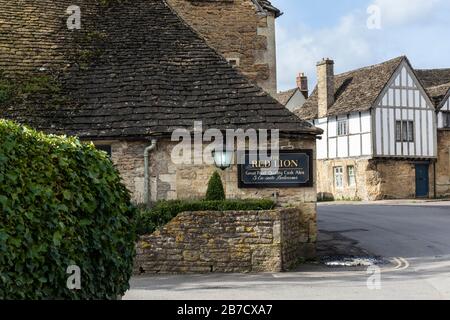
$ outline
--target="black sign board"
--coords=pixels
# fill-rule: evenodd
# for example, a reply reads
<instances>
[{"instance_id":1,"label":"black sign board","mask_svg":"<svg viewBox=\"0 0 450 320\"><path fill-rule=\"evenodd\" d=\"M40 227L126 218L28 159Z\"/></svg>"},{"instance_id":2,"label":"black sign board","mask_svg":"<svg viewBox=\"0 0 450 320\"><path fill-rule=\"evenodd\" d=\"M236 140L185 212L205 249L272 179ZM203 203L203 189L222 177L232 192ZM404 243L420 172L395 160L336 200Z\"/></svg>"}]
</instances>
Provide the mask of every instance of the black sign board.
<instances>
[{"instance_id":1,"label":"black sign board","mask_svg":"<svg viewBox=\"0 0 450 320\"><path fill-rule=\"evenodd\" d=\"M291 150L287 151L281 150L278 156L260 157L256 151L246 151L243 164L238 165L238 176L239 188L288 188L313 187L313 150ZM244 153L240 155L244 158Z\"/></svg>"}]
</instances>

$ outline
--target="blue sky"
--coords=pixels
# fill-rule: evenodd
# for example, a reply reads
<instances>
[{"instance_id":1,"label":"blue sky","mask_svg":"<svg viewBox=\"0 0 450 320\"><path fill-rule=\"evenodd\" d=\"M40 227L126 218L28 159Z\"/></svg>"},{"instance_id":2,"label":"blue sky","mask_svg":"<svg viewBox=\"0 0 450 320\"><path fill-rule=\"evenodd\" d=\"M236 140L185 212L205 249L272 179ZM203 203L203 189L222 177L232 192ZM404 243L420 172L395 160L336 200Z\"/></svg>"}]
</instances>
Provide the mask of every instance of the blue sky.
<instances>
[{"instance_id":1,"label":"blue sky","mask_svg":"<svg viewBox=\"0 0 450 320\"><path fill-rule=\"evenodd\" d=\"M415 68L439 68L450 67L450 0L317 0L313 1L301 0L271 0L285 14L277 19L277 40L278 90L285 90L295 87L295 77L300 72L305 72L310 80L310 91L316 83L315 63L324 57L335 59L335 72L339 73L384 61L402 55L407 55ZM368 28L367 20L379 22L379 28ZM372 15L367 12L369 7L376 12L380 15Z\"/></svg>"}]
</instances>

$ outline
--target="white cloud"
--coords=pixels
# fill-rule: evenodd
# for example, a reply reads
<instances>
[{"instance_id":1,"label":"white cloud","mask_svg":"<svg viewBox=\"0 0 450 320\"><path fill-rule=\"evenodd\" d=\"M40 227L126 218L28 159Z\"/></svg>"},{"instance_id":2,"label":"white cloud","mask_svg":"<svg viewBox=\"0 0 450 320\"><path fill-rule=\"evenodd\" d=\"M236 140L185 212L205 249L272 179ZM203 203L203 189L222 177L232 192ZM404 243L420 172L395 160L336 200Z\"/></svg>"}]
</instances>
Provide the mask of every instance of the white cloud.
<instances>
[{"instance_id":1,"label":"white cloud","mask_svg":"<svg viewBox=\"0 0 450 320\"><path fill-rule=\"evenodd\" d=\"M327 57L335 60L335 72L338 73L373 64L402 55L407 55L416 67L425 68L450 67L450 61L447 56L450 51L450 41L443 41L446 35L450 34L450 25L448 21L448 14L450 10L450 1L436 0L374 0L365 4L374 4L379 5L382 13L382 29L368 29L367 24L368 15L365 7L361 7L343 16L335 26L331 27L312 28L304 24L286 27L282 23L282 17L277 23L277 50L279 91L295 87L295 78L299 72L304 72L309 76L310 91L316 83L316 64L320 59Z\"/></svg>"},{"instance_id":2,"label":"white cloud","mask_svg":"<svg viewBox=\"0 0 450 320\"><path fill-rule=\"evenodd\" d=\"M360 62L366 61L367 57L372 56L369 38L365 35L366 31L366 26L365 21L352 14L344 17L340 20L339 24L332 28L313 30L305 26L298 26L294 36L286 30L279 26L278 35L278 70L280 89L285 89L292 86L295 81L296 75L300 72L305 72L310 78L310 88L315 81L316 64L320 59L325 57L335 59L337 63L336 66L337 71L346 71L343 67L351 65L356 65Z\"/></svg>"},{"instance_id":3,"label":"white cloud","mask_svg":"<svg viewBox=\"0 0 450 320\"><path fill-rule=\"evenodd\" d=\"M391 25L398 25L412 22L428 18L430 14L435 10L438 5L441 4L442 0L375 0L372 4L379 7L381 11L382 24Z\"/></svg>"}]
</instances>

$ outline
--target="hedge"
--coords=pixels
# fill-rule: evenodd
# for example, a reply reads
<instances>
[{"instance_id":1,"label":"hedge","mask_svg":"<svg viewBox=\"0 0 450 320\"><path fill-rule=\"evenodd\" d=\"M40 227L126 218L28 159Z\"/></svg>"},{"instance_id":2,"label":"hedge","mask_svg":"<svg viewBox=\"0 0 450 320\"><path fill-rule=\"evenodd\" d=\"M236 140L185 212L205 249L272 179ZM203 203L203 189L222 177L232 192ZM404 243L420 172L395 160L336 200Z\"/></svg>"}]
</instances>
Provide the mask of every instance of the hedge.
<instances>
[{"instance_id":1,"label":"hedge","mask_svg":"<svg viewBox=\"0 0 450 320\"><path fill-rule=\"evenodd\" d=\"M134 246L136 238L135 227L136 209L131 205L129 193L121 182L117 171L105 153L97 150L92 144L85 144L76 139L44 134L8 121L0 120L0 293L0 299L115 299L129 288L128 282L132 272L132 265L135 252ZM67 267L77 265L81 271L81 290L71 290L67 289Z\"/></svg>"},{"instance_id":2,"label":"hedge","mask_svg":"<svg viewBox=\"0 0 450 320\"><path fill-rule=\"evenodd\" d=\"M157 202L152 209L148 209L142 208L140 211L137 226L137 233L140 235L151 234L159 228L165 225L180 213L190 211L241 211L264 210L270 210L275 207L275 203L271 200L255 200L234 200L212 201L201 200L187 201L180 200L164 201Z\"/></svg>"}]
</instances>

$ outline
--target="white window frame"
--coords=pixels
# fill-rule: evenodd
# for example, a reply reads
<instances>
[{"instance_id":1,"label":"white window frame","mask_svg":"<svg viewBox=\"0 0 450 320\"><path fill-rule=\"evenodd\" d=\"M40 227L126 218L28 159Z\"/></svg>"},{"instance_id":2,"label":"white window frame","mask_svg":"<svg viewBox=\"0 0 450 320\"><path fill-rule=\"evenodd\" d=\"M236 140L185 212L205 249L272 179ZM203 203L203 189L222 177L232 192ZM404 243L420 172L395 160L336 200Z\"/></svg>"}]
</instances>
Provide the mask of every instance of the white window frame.
<instances>
[{"instance_id":1,"label":"white window frame","mask_svg":"<svg viewBox=\"0 0 450 320\"><path fill-rule=\"evenodd\" d=\"M350 165L348 166L347 167L347 178L348 186L352 187L356 186L356 172L355 167L354 165Z\"/></svg>"},{"instance_id":2,"label":"white window frame","mask_svg":"<svg viewBox=\"0 0 450 320\"><path fill-rule=\"evenodd\" d=\"M443 127L446 128L450 128L450 111L442 111Z\"/></svg>"},{"instance_id":3,"label":"white window frame","mask_svg":"<svg viewBox=\"0 0 450 320\"><path fill-rule=\"evenodd\" d=\"M333 173L334 180L334 184L336 188L341 189L344 187L344 180L343 167L341 166L337 166L333 168L334 175Z\"/></svg>"},{"instance_id":4,"label":"white window frame","mask_svg":"<svg viewBox=\"0 0 450 320\"><path fill-rule=\"evenodd\" d=\"M348 135L349 122L348 119L337 120L337 136L344 136Z\"/></svg>"},{"instance_id":5,"label":"white window frame","mask_svg":"<svg viewBox=\"0 0 450 320\"><path fill-rule=\"evenodd\" d=\"M415 126L414 121L410 120L397 120L395 126L395 131L396 137L395 135L396 142L415 142L414 130Z\"/></svg>"}]
</instances>

